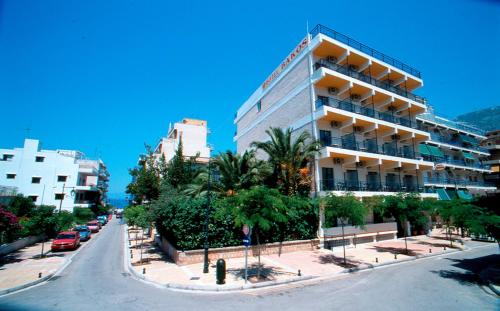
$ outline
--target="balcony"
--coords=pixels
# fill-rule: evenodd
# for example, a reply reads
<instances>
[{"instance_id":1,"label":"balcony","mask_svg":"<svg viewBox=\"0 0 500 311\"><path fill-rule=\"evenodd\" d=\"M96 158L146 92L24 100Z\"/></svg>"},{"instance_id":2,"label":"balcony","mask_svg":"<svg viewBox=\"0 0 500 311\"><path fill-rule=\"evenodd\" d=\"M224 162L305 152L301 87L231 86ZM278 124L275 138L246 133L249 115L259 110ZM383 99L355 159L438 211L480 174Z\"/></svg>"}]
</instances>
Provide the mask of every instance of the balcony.
<instances>
[{"instance_id":1,"label":"balcony","mask_svg":"<svg viewBox=\"0 0 500 311\"><path fill-rule=\"evenodd\" d=\"M489 150L486 148L476 145L473 144L469 142L465 142L460 140L455 140L449 139L438 134L430 132L431 137L431 141L450 145L455 146L461 148L478 151L479 152L488 153L489 155Z\"/></svg>"},{"instance_id":2,"label":"balcony","mask_svg":"<svg viewBox=\"0 0 500 311\"><path fill-rule=\"evenodd\" d=\"M430 155L423 155L421 156L425 159L424 160L433 162L437 164L449 164L457 166L459 166L467 168L473 168L485 170L490 170L491 167L480 162L476 161L466 161L463 159L451 159L447 157L438 157Z\"/></svg>"},{"instance_id":3,"label":"balcony","mask_svg":"<svg viewBox=\"0 0 500 311\"><path fill-rule=\"evenodd\" d=\"M456 130L474 134L485 137L485 131L472 126L465 123L453 121L440 117L430 113L422 113L417 118L422 120L431 122L437 125L442 125Z\"/></svg>"},{"instance_id":4,"label":"balcony","mask_svg":"<svg viewBox=\"0 0 500 311\"><path fill-rule=\"evenodd\" d=\"M354 113L370 117L388 122L393 123L412 128L422 130L422 126L415 121L413 121L409 118L399 117L389 113L380 112L369 107L365 107L357 103L347 100L339 100L331 97L319 96L316 102L316 107L327 106L334 108L340 109Z\"/></svg>"},{"instance_id":5,"label":"balcony","mask_svg":"<svg viewBox=\"0 0 500 311\"><path fill-rule=\"evenodd\" d=\"M338 72L345 75L356 79L373 85L391 92L410 99L414 101L422 104L427 106L426 99L420 96L414 94L402 88L395 86L391 85L390 83L378 80L368 75L366 75L357 71L350 69L348 65L341 65L330 61L326 59L319 59L315 64L315 70L316 70L322 67L330 69Z\"/></svg>"},{"instance_id":6,"label":"balcony","mask_svg":"<svg viewBox=\"0 0 500 311\"><path fill-rule=\"evenodd\" d=\"M375 58L393 66L406 72L416 77L421 78L421 74L418 70L392 57L386 55L355 40L347 36L337 32L336 31L319 24L309 32L313 38L320 33L325 35L360 51Z\"/></svg>"},{"instance_id":7,"label":"balcony","mask_svg":"<svg viewBox=\"0 0 500 311\"><path fill-rule=\"evenodd\" d=\"M359 142L355 140L353 134L348 134L339 138L335 137L330 138L328 137L324 137L320 138L321 142L323 146L327 146L358 151L373 153L378 154L411 159L420 159L421 157L419 153L415 152L411 146L403 146L397 147L397 144L393 143L386 143L380 146L379 146L375 138L369 139Z\"/></svg>"},{"instance_id":8,"label":"balcony","mask_svg":"<svg viewBox=\"0 0 500 311\"><path fill-rule=\"evenodd\" d=\"M456 179L444 177L439 178L433 177L429 178L429 177L424 176L424 183L426 184L445 185L452 185L462 187L491 187L495 188L496 187L494 183L482 181L472 181L464 179Z\"/></svg>"},{"instance_id":9,"label":"balcony","mask_svg":"<svg viewBox=\"0 0 500 311\"><path fill-rule=\"evenodd\" d=\"M353 180L329 179L324 179L320 181L320 187L321 191L346 191L379 192L425 192L425 188L414 183L405 183L401 184L399 181L391 182L364 182Z\"/></svg>"}]
</instances>

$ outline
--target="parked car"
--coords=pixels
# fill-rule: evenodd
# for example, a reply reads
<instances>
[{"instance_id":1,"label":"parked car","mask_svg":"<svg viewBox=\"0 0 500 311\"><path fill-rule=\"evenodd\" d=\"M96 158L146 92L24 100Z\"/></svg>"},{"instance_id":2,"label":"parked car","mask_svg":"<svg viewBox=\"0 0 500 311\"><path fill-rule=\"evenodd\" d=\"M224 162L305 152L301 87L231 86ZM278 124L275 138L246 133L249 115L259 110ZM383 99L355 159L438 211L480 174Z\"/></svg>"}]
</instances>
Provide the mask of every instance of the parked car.
<instances>
[{"instance_id":1,"label":"parked car","mask_svg":"<svg viewBox=\"0 0 500 311\"><path fill-rule=\"evenodd\" d=\"M99 216L98 215L97 220L102 226L106 224L107 222L107 216Z\"/></svg>"},{"instance_id":2,"label":"parked car","mask_svg":"<svg viewBox=\"0 0 500 311\"><path fill-rule=\"evenodd\" d=\"M73 250L77 248L80 244L80 235L78 231L66 231L64 232L60 232L57 236L53 241L51 247L52 251L63 250L71 249Z\"/></svg>"},{"instance_id":3,"label":"parked car","mask_svg":"<svg viewBox=\"0 0 500 311\"><path fill-rule=\"evenodd\" d=\"M88 226L84 225L79 225L81 226L77 226L72 230L75 231L76 231L80 233L80 241L86 241L90 239L91 237L91 231Z\"/></svg>"},{"instance_id":4,"label":"parked car","mask_svg":"<svg viewBox=\"0 0 500 311\"><path fill-rule=\"evenodd\" d=\"M112 220L113 214L109 214L108 217L108 222Z\"/></svg>"},{"instance_id":5,"label":"parked car","mask_svg":"<svg viewBox=\"0 0 500 311\"><path fill-rule=\"evenodd\" d=\"M97 220L93 220L86 223L87 227L89 228L92 233L95 233L99 231L101 227L100 226L99 222Z\"/></svg>"}]
</instances>

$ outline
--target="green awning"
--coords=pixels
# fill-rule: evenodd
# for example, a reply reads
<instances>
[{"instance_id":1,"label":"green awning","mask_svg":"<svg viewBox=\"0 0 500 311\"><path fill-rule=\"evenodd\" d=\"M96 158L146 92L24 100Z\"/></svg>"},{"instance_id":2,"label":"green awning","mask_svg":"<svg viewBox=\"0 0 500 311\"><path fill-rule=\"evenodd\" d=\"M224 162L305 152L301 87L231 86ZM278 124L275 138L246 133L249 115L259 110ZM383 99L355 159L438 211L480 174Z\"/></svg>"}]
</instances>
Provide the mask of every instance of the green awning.
<instances>
[{"instance_id":1,"label":"green awning","mask_svg":"<svg viewBox=\"0 0 500 311\"><path fill-rule=\"evenodd\" d=\"M476 160L474 156L471 153L467 152L462 152L464 157L464 158L469 159L474 161Z\"/></svg>"},{"instance_id":2,"label":"green awning","mask_svg":"<svg viewBox=\"0 0 500 311\"><path fill-rule=\"evenodd\" d=\"M447 193L445 189L441 188L437 188L436 191L438 195L440 200L450 200L450 198Z\"/></svg>"},{"instance_id":3,"label":"green awning","mask_svg":"<svg viewBox=\"0 0 500 311\"><path fill-rule=\"evenodd\" d=\"M457 194L460 199L468 200L472 200L473 197L472 196L470 193L464 190L457 190Z\"/></svg>"},{"instance_id":4,"label":"green awning","mask_svg":"<svg viewBox=\"0 0 500 311\"><path fill-rule=\"evenodd\" d=\"M446 188L446 193L447 193L449 198L453 200L453 199L457 199L458 197L457 192L455 190L447 189Z\"/></svg>"},{"instance_id":5,"label":"green awning","mask_svg":"<svg viewBox=\"0 0 500 311\"><path fill-rule=\"evenodd\" d=\"M431 154L431 155L442 158L444 155L440 149L438 147L430 145L427 145L427 147L429 150Z\"/></svg>"},{"instance_id":6,"label":"green awning","mask_svg":"<svg viewBox=\"0 0 500 311\"><path fill-rule=\"evenodd\" d=\"M460 137L463 142L465 142L469 143L473 145L477 145L478 144L477 140L467 135L461 134L460 133Z\"/></svg>"},{"instance_id":7,"label":"green awning","mask_svg":"<svg viewBox=\"0 0 500 311\"><path fill-rule=\"evenodd\" d=\"M430 155L428 156L432 155L429 150L427 145L421 143L419 146L419 151L421 155Z\"/></svg>"}]
</instances>

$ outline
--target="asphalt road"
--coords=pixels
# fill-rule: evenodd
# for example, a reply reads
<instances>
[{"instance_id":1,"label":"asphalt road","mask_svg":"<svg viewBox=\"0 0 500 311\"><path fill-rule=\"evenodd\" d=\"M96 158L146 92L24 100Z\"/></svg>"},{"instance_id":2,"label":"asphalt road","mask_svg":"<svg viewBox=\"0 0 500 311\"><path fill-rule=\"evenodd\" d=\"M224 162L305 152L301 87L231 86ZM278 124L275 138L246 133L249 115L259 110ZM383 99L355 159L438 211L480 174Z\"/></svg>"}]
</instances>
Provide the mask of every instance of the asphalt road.
<instances>
[{"instance_id":1,"label":"asphalt road","mask_svg":"<svg viewBox=\"0 0 500 311\"><path fill-rule=\"evenodd\" d=\"M406 263L341 277L337 279L306 287L291 285L280 288L270 288L252 292L223 294L187 293L154 287L132 278L123 269L123 229L117 220L112 220L74 259L61 275L43 284L15 293L0 298L0 310L195 310L262 310L270 308L279 308L283 310L332 310L338 308L348 310L500 310L499 299L486 292L478 283L477 273L489 264L500 261L500 255L496 244L463 252Z\"/></svg>"}]
</instances>

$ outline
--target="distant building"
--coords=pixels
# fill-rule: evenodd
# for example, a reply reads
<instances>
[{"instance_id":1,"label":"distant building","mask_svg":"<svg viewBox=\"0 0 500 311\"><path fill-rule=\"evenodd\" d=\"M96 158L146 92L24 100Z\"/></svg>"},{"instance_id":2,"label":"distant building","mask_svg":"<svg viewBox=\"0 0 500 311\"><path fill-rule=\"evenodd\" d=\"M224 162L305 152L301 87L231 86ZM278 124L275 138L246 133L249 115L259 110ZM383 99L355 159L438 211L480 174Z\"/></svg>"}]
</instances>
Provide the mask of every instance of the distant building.
<instances>
[{"instance_id":1,"label":"distant building","mask_svg":"<svg viewBox=\"0 0 500 311\"><path fill-rule=\"evenodd\" d=\"M180 122L175 123L173 127L170 126L167 136L160 139L160 141L155 149L155 153L159 158L162 154L167 162L173 158L175 154L180 141L182 140L183 150L183 155L187 158L196 157L196 162L201 163L208 163L208 159L210 158L210 148L207 142L207 136L209 132L207 125L207 121L201 120L189 119L185 118Z\"/></svg>"},{"instance_id":2,"label":"distant building","mask_svg":"<svg viewBox=\"0 0 500 311\"><path fill-rule=\"evenodd\" d=\"M496 189L495 185L484 179L485 175L491 173L490 165L486 161L490 155L489 150L481 146L482 142L486 140L485 132L482 130L463 122L452 121L436 115L429 108L429 112L416 116L420 127L430 133L430 139L419 146L420 153L424 159L435 163L435 170L424 173L424 186L431 191L436 191L441 199L447 200L455 198L469 199L474 195L483 195Z\"/></svg>"},{"instance_id":3,"label":"distant building","mask_svg":"<svg viewBox=\"0 0 500 311\"><path fill-rule=\"evenodd\" d=\"M495 131L491 131L486 134L486 139L482 143L483 147L489 150L490 154L488 158L484 163L491 166L491 173L484 176L486 181L493 183L497 188L497 190L500 189L500 129Z\"/></svg>"},{"instance_id":4,"label":"distant building","mask_svg":"<svg viewBox=\"0 0 500 311\"><path fill-rule=\"evenodd\" d=\"M64 210L72 211L74 207L89 207L105 201L109 178L109 174L102 160L86 160L83 153L75 150L42 150L39 140L25 139L23 148L5 149L0 149L0 188L5 189L14 189L18 193L31 198L38 205L55 205L58 209L61 203Z\"/></svg>"}]
</instances>

